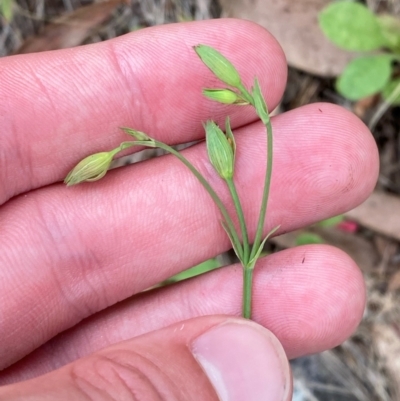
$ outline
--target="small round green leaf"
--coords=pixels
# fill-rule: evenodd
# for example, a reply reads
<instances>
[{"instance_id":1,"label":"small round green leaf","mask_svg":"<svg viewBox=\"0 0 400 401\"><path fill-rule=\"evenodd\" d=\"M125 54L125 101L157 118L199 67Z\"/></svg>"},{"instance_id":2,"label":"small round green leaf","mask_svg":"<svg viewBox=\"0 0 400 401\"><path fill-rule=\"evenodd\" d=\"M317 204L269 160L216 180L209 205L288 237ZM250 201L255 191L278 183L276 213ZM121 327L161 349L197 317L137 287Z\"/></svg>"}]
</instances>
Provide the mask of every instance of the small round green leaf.
<instances>
[{"instance_id":1,"label":"small round green leaf","mask_svg":"<svg viewBox=\"0 0 400 401\"><path fill-rule=\"evenodd\" d=\"M385 100L390 102L390 104L398 106L399 104L400 106L400 78L396 78L398 79L391 80L385 87L382 91L382 95Z\"/></svg>"},{"instance_id":2,"label":"small round green leaf","mask_svg":"<svg viewBox=\"0 0 400 401\"><path fill-rule=\"evenodd\" d=\"M380 26L375 15L365 6L358 2L344 1L330 3L320 14L319 19L320 26L324 33L333 43L342 48L353 51L369 51L381 48L386 44L386 39L382 34Z\"/></svg>"},{"instance_id":3,"label":"small round green leaf","mask_svg":"<svg viewBox=\"0 0 400 401\"><path fill-rule=\"evenodd\" d=\"M338 79L336 83L336 89L340 94L350 100L357 100L379 92L386 86L390 79L392 71L392 66L393 56L386 54L380 54L382 55L367 56L358 58L350 62L346 67L342 74Z\"/></svg>"}]
</instances>

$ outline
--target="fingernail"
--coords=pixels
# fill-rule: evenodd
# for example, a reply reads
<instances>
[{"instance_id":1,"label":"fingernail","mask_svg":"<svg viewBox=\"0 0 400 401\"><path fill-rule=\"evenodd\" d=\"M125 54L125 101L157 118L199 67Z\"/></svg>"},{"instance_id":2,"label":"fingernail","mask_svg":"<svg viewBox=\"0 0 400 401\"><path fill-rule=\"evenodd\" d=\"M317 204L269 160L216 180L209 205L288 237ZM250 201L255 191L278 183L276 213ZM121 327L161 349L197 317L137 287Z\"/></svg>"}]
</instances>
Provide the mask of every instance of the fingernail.
<instances>
[{"instance_id":1,"label":"fingernail","mask_svg":"<svg viewBox=\"0 0 400 401\"><path fill-rule=\"evenodd\" d=\"M260 326L252 322L238 322L226 323L212 328L195 339L191 345L191 351L214 387L221 401L283 401L287 399L290 388L290 369L283 348L274 335Z\"/></svg>"}]
</instances>

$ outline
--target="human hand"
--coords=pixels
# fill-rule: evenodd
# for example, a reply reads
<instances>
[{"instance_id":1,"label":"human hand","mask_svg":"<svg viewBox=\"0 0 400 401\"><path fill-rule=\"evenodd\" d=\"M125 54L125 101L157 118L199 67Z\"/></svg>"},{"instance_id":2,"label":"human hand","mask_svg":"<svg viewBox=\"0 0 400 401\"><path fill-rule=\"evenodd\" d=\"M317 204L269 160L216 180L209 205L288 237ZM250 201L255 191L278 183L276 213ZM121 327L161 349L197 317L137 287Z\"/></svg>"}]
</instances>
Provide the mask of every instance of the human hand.
<instances>
[{"instance_id":1,"label":"human hand","mask_svg":"<svg viewBox=\"0 0 400 401\"><path fill-rule=\"evenodd\" d=\"M218 20L158 27L137 32L109 42L62 51L5 58L0 61L2 84L0 91L1 162L0 259L0 370L0 384L13 383L53 371L46 376L0 388L0 399L74 399L217 400L216 390L221 400L290 400L290 375L286 359L331 348L349 336L361 318L366 296L360 271L346 254L327 246L303 246L262 258L256 267L253 298L253 318L259 325L229 316L240 316L242 275L240 266L230 266L176 285L147 292L142 291L183 270L229 249L229 241L220 225L218 209L188 170L170 155L111 172L100 182L67 188L60 182L72 166L86 155L113 147L125 138L118 126L132 126L172 145L203 138L202 121L211 118L222 124L229 113L238 145L236 177L249 228L256 226L261 196L266 151L257 141L265 136L264 128L249 108L229 107L206 100L201 93L202 87L215 87L215 80L194 54L191 46L202 43L215 47L232 61L247 84L257 75L271 111L277 104L285 88L286 64L280 47L264 29L249 22L233 20ZM341 213L355 206L368 196L376 181L378 160L375 144L366 127L350 113L331 104L312 104L274 118L274 169L265 233L279 224L283 233ZM184 151L187 156L202 172L228 204L229 195L207 161L204 143Z\"/></svg>"}]
</instances>

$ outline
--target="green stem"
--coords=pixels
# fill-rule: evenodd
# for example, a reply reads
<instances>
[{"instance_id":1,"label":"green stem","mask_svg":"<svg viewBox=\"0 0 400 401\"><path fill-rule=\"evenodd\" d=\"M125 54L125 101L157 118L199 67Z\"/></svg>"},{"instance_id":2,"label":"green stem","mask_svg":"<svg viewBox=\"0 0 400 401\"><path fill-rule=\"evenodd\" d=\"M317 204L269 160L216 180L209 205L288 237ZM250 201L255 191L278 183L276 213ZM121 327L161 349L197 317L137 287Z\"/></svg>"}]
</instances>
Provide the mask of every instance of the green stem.
<instances>
[{"instance_id":1,"label":"green stem","mask_svg":"<svg viewBox=\"0 0 400 401\"><path fill-rule=\"evenodd\" d=\"M225 179L226 182L232 197L235 207L239 221L242 235L243 247L243 264L246 266L249 260L249 255L250 251L249 246L248 234L243 211L239 197L233 179Z\"/></svg>"},{"instance_id":2,"label":"green stem","mask_svg":"<svg viewBox=\"0 0 400 401\"><path fill-rule=\"evenodd\" d=\"M196 168L181 154L173 148L166 144L152 139L148 141L145 140L129 141L121 143L119 147L114 150L115 154L132 146L147 146L160 148L172 154L185 164L205 188L216 204L224 218L233 242L233 246L238 253L239 260L243 261L244 253L239 237L234 226L233 222L220 198L219 197L210 185ZM246 235L247 250L246 256L248 259L249 248L246 229L242 235ZM235 189L236 198L235 205L239 200ZM241 208L240 212L243 217L243 215Z\"/></svg>"},{"instance_id":3,"label":"green stem","mask_svg":"<svg viewBox=\"0 0 400 401\"><path fill-rule=\"evenodd\" d=\"M254 257L257 252L262 240L262 237L265 220L268 201L270 189L272 173L273 155L273 142L272 127L270 118L269 118L265 125L267 134L267 158L266 169L263 193L259 217L256 233L250 256L250 260ZM251 105L255 107L255 103L253 97L247 89L241 84L239 88L242 95Z\"/></svg>"},{"instance_id":4,"label":"green stem","mask_svg":"<svg viewBox=\"0 0 400 401\"><path fill-rule=\"evenodd\" d=\"M254 100L252 96L249 91L245 88L243 84L239 84L241 85L236 88L240 91L241 96L248 102L252 105L254 106Z\"/></svg>"},{"instance_id":5,"label":"green stem","mask_svg":"<svg viewBox=\"0 0 400 401\"><path fill-rule=\"evenodd\" d=\"M250 260L252 260L256 254L261 243L269 195L272 175L273 151L273 138L271 121L269 117L265 124L267 135L267 158L265 178L263 193L258 223L255 238L252 249L251 248ZM252 297L252 283L254 267L257 261L255 259L251 266L244 266L243 291L243 317L251 319ZM238 89L240 90L242 95L251 105L256 106L253 97L242 84Z\"/></svg>"},{"instance_id":6,"label":"green stem","mask_svg":"<svg viewBox=\"0 0 400 401\"><path fill-rule=\"evenodd\" d=\"M240 240L234 226L233 222L220 198L219 197L210 185L197 169L181 154L173 148L161 142L154 140L156 147L163 149L177 157L180 161L184 163L196 177L210 195L222 214L231 234L232 238L233 244L235 248L239 254L238 257L243 261L243 248L241 244Z\"/></svg>"},{"instance_id":7,"label":"green stem","mask_svg":"<svg viewBox=\"0 0 400 401\"><path fill-rule=\"evenodd\" d=\"M251 319L252 303L252 283L253 279L254 265L252 266L244 266L243 269L243 317L247 319Z\"/></svg>"},{"instance_id":8,"label":"green stem","mask_svg":"<svg viewBox=\"0 0 400 401\"><path fill-rule=\"evenodd\" d=\"M270 189L272 172L273 152L273 140L271 120L269 118L265 125L267 133L267 161L265 178L263 194L257 229L255 238L251 252L250 259L252 259L256 253L261 242L265 219ZM254 100L252 96L245 87L242 85L238 88L242 95L250 104L254 106Z\"/></svg>"},{"instance_id":9,"label":"green stem","mask_svg":"<svg viewBox=\"0 0 400 401\"><path fill-rule=\"evenodd\" d=\"M270 189L272 172L273 152L273 145L272 126L269 118L268 121L265 126L266 126L267 136L267 162L263 195L259 217L257 229L255 238L251 252L250 259L255 255L261 242L265 219Z\"/></svg>"}]
</instances>

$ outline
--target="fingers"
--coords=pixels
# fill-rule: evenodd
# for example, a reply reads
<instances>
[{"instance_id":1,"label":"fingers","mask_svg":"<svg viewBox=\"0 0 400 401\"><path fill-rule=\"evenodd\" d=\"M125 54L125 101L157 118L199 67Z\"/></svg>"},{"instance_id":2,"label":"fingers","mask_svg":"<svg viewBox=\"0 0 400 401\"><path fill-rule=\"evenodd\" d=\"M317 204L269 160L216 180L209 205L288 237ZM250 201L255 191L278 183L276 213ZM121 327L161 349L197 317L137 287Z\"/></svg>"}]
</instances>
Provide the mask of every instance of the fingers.
<instances>
[{"instance_id":1,"label":"fingers","mask_svg":"<svg viewBox=\"0 0 400 401\"><path fill-rule=\"evenodd\" d=\"M365 303L365 291L362 274L351 258L344 253L332 247L310 245L287 250L261 259L256 267L253 292L253 319L273 332L282 344L289 358L320 352L334 347L341 343L354 331L362 317ZM242 269L238 265L227 268L222 268L203 276L168 287L142 294L91 317L72 329L55 338L21 361L0 374L0 385L28 379L48 372L72 361L115 343L185 320L200 316L220 314L240 316L242 303Z\"/></svg>"},{"instance_id":2,"label":"fingers","mask_svg":"<svg viewBox=\"0 0 400 401\"><path fill-rule=\"evenodd\" d=\"M214 46L233 62L238 69L246 85L251 85L254 75L259 77L271 109L276 106L283 93L286 79L286 62L280 46L268 32L252 22L228 19L169 25L142 30L111 41L67 50L5 58L0 61L2 80L0 91L0 126L2 134L0 165L0 204L14 195L61 180L79 160L91 153L116 147L127 138L118 130L118 126L129 126L146 132L162 141L172 143L188 142L203 137L202 122L213 117L221 123L229 113L234 127L248 123L256 118L249 108L227 107L205 99L201 92L202 88L222 85L201 62L193 50L192 46L202 43Z\"/></svg>"},{"instance_id":3,"label":"fingers","mask_svg":"<svg viewBox=\"0 0 400 401\"><path fill-rule=\"evenodd\" d=\"M73 190L58 186L50 187L8 203L2 210L2 237L0 255L3 279L0 283L0 310L4 317L0 332L4 346L0 359L6 367L52 337L90 315L151 286L178 272L229 249L229 244L219 222L219 214L203 189L178 161L168 156L109 174L104 183L82 186ZM343 212L361 202L373 188L377 173L377 156L375 144L365 126L349 113L336 107L322 104L308 106L281 116L274 120L275 148L273 179L266 231L280 223L284 232ZM238 150L236 178L249 228L255 227L259 209L265 160L265 133L260 125L255 124L237 133ZM205 163L204 145L200 145L186 151L186 155L197 165L222 195L224 203L229 204L229 197L209 166Z\"/></svg>"},{"instance_id":4,"label":"fingers","mask_svg":"<svg viewBox=\"0 0 400 401\"><path fill-rule=\"evenodd\" d=\"M53 398L59 400L75 400L102 399L125 400L129 399L153 401L167 400L188 401L203 400L228 401L257 400L286 401L291 399L290 369L283 348L270 332L250 321L219 316L194 319L176 324L134 339L121 343L78 361L48 375L22 383L0 388L0 399L17 400L28 398L33 401Z\"/></svg>"}]
</instances>

